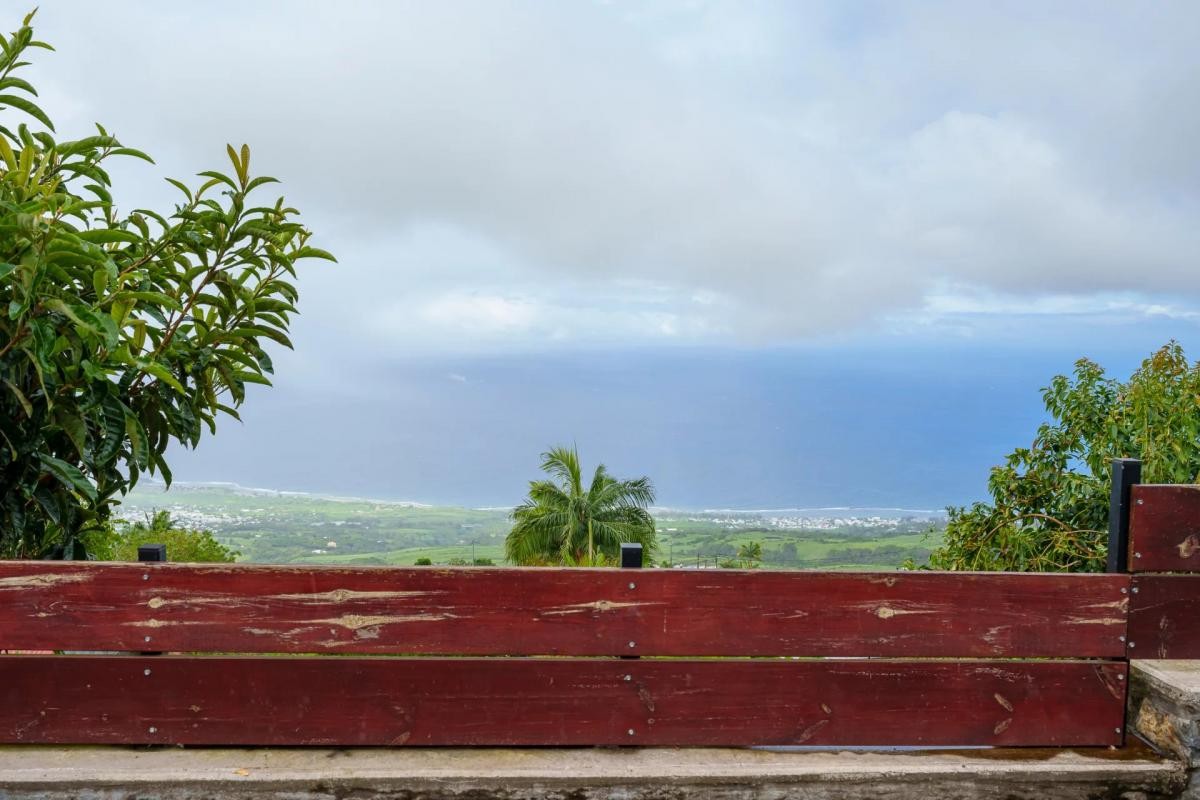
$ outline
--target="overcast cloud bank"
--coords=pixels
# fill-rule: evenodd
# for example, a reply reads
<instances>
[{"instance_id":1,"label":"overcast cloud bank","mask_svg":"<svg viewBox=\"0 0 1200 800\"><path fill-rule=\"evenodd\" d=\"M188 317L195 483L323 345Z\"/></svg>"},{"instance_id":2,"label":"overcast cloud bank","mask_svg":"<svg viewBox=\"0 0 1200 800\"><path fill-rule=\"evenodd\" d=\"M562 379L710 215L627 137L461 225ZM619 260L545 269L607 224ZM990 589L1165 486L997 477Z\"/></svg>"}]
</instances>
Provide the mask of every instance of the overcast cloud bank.
<instances>
[{"instance_id":1,"label":"overcast cloud bank","mask_svg":"<svg viewBox=\"0 0 1200 800\"><path fill-rule=\"evenodd\" d=\"M48 6L39 18L44 36L60 47L36 67L65 133L100 118L126 139L159 155L165 170L185 174L218 162L225 140L249 141L258 167L277 175L343 265L312 281L303 307L329 332L371 334L379 348L496 346L583 340L772 342L944 316L949 306L1012 308L1050 295L1086 304L1087 298L1120 296L1127 309L1193 305L1197 292L1199 141L1200 6L1187 2L1146 5L929 3L204 3L79 3ZM169 197L153 168L130 165L130 203Z\"/></svg>"}]
</instances>

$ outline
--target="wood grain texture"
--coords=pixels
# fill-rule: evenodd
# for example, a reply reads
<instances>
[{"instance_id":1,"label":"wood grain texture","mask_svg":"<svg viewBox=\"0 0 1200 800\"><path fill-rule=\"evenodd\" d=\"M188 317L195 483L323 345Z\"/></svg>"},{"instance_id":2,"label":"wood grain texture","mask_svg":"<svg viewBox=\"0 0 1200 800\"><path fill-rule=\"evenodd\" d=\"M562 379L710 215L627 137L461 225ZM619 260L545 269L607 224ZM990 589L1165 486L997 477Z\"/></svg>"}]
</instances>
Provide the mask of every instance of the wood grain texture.
<instances>
[{"instance_id":1,"label":"wood grain texture","mask_svg":"<svg viewBox=\"0 0 1200 800\"><path fill-rule=\"evenodd\" d=\"M1131 594L1128 656L1132 658L1187 659L1200 658L1200 575L1137 575L1132 578L1132 588L1137 590Z\"/></svg>"},{"instance_id":2,"label":"wood grain texture","mask_svg":"<svg viewBox=\"0 0 1200 800\"><path fill-rule=\"evenodd\" d=\"M1200 485L1133 485L1131 493L1129 554L1128 567L1131 572L1200 572Z\"/></svg>"},{"instance_id":3,"label":"wood grain texture","mask_svg":"<svg viewBox=\"0 0 1200 800\"><path fill-rule=\"evenodd\" d=\"M927 657L1116 657L1124 655L1128 576L976 573L852 573L582 569L360 568L36 562L0 562L0 649L33 649L263 653L507 655L744 655Z\"/></svg>"},{"instance_id":4,"label":"wood grain texture","mask_svg":"<svg viewBox=\"0 0 1200 800\"><path fill-rule=\"evenodd\" d=\"M8 743L81 743L267 745L650 745L695 746L776 745L1117 745L1122 741L1126 670L1123 662L1083 661L711 660L345 658L256 657L0 656L0 741Z\"/></svg>"}]
</instances>

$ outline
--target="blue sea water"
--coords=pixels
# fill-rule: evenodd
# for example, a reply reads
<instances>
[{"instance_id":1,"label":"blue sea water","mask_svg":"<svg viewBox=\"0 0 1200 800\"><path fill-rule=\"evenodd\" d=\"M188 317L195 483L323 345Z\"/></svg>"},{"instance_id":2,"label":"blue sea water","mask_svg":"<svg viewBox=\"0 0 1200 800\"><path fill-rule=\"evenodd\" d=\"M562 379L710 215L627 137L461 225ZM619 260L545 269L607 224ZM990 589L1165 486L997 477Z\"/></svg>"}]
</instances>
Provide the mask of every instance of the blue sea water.
<instances>
[{"instance_id":1,"label":"blue sea water","mask_svg":"<svg viewBox=\"0 0 1200 800\"><path fill-rule=\"evenodd\" d=\"M511 506L522 498L528 481L538 476L539 453L551 444L578 444L586 469L602 460L618 477L651 476L658 490L658 504L682 508L805 508L839 506L934 509L984 498L988 470L1013 448L1029 442L1044 414L1039 391L1054 374L1070 370L1079 346L1004 347L977 345L888 347L877 343L868 347L587 351L467 358L398 358L369 372L314 385L287 382L253 395L245 407L242 426L229 420L196 450L173 453L177 479L233 481L245 485L472 506ZM1096 355L1115 375L1127 376L1152 347L1109 347Z\"/></svg>"}]
</instances>

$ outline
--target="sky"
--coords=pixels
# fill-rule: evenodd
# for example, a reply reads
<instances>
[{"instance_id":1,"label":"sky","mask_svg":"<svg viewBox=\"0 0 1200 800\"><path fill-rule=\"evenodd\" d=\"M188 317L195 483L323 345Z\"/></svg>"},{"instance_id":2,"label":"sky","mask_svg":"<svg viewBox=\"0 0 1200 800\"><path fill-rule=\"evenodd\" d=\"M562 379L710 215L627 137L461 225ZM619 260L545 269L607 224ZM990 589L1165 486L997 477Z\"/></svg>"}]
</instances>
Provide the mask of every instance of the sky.
<instances>
[{"instance_id":1,"label":"sky","mask_svg":"<svg viewBox=\"0 0 1200 800\"><path fill-rule=\"evenodd\" d=\"M1198 354L1200 142L1200 5L991 2L258 2L183 4L54 0L37 13L37 35L56 46L27 71L64 139L86 135L94 121L156 158L113 170L121 207L169 208L176 198L164 180L224 166L224 143L250 143L253 171L273 175L337 265L314 262L302 273L294 352L278 355L276 387L251 393L240 425L232 421L195 451L173 453L176 478L478 505L515 504L547 445L576 441L588 465L602 459L621 475L649 474L663 502L693 507L938 506L982 498L989 466L1031 438L1041 415L1039 389L1083 355L1122 375L1172 337Z\"/></svg>"}]
</instances>

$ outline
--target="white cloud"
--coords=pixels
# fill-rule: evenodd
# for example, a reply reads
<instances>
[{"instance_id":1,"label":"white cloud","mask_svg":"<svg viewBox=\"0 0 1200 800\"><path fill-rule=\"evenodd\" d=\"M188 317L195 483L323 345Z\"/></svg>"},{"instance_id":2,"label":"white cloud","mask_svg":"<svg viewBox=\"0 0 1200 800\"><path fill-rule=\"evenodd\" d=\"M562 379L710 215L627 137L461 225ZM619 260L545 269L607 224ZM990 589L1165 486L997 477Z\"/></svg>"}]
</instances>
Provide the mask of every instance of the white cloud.
<instances>
[{"instance_id":1,"label":"white cloud","mask_svg":"<svg viewBox=\"0 0 1200 800\"><path fill-rule=\"evenodd\" d=\"M1159 322L1171 323L1165 336L1180 338L1195 331L1200 319L1200 309L1167 299L1151 300L1137 293L1117 292L1027 295L983 290L969 286L943 284L931 292L921 308L889 315L883 327L891 334L932 334L967 339L994 337L1050 342L1067 333L1087 332L1087 340L1128 339L1131 331Z\"/></svg>"},{"instance_id":2,"label":"white cloud","mask_svg":"<svg viewBox=\"0 0 1200 800\"><path fill-rule=\"evenodd\" d=\"M879 324L898 315L960 314L944 287L963 287L971 297L1003 297L1010 314L1025 308L1095 307L1120 294L1131 303L1185 310L1200 297L1194 254L1200 251L1200 162L1194 147L1200 133L1200 54L1193 42L1200 6L1180 2L1143 8L1068 2L1025 8L979 3L777 3L669 2L653 4L421 3L163 5L77 3L43 8L39 33L59 46L33 73L68 130L82 134L93 116L157 155L174 174L209 166L227 139L252 141L257 167L275 173L343 264L305 282L302 306L323 330L383 332L379 348L451 346L470 349L591 341L785 340ZM166 197L141 166L131 167L132 199Z\"/></svg>"},{"instance_id":3,"label":"white cloud","mask_svg":"<svg viewBox=\"0 0 1200 800\"><path fill-rule=\"evenodd\" d=\"M420 342L424 350L487 350L515 346L526 348L558 346L714 341L727 339L731 333L720 320L720 301L706 297L698 299L678 296L665 288L637 283L593 293L577 285L539 293L532 285L528 295L505 294L503 288L466 294L453 290L428 296L410 296L386 307L362 322L362 329L370 339L392 342Z\"/></svg>"},{"instance_id":4,"label":"white cloud","mask_svg":"<svg viewBox=\"0 0 1200 800\"><path fill-rule=\"evenodd\" d=\"M449 294L436 298L418 310L418 315L424 322L447 328L455 328L474 333L483 333L527 330L538 316L539 310L535 304L525 299L488 295ZM408 313L406 308L399 308L396 313Z\"/></svg>"}]
</instances>

